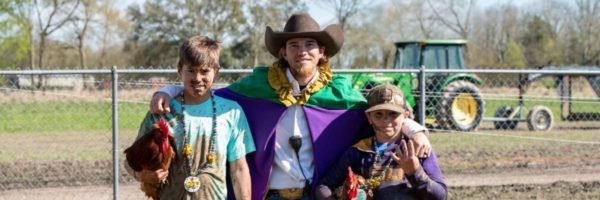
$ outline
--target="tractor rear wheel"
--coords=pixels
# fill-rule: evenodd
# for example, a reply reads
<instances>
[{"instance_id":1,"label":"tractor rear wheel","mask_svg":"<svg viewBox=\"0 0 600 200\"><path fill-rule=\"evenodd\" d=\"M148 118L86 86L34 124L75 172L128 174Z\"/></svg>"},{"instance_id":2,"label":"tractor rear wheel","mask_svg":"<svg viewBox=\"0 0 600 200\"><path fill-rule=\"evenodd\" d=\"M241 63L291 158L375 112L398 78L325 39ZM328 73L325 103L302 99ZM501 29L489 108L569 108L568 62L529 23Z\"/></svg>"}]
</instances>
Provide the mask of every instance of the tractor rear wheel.
<instances>
[{"instance_id":1,"label":"tractor rear wheel","mask_svg":"<svg viewBox=\"0 0 600 200\"><path fill-rule=\"evenodd\" d=\"M437 105L437 109L436 120L439 126L443 129L449 130L468 131L476 129L480 123L482 119L484 111L484 102L481 94L478 88L471 82L464 80L459 80L450 83L442 90L442 96Z\"/></svg>"}]
</instances>

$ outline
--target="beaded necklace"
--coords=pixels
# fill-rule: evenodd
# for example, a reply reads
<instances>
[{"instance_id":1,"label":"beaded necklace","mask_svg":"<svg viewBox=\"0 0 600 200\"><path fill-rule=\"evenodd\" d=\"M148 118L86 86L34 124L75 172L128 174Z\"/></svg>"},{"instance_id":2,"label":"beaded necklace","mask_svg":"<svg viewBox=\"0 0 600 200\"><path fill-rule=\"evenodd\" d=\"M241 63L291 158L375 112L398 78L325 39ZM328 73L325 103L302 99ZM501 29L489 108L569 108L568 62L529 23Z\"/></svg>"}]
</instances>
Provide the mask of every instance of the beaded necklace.
<instances>
[{"instance_id":1,"label":"beaded necklace","mask_svg":"<svg viewBox=\"0 0 600 200\"><path fill-rule=\"evenodd\" d=\"M209 165L214 165L217 158L215 151L217 132L217 124L216 105L214 96L211 90L210 96L212 107L212 128L210 142L209 151L206 156L207 164L201 167L197 170L193 171L192 167L192 163L193 155L192 157L193 150L190 145L191 141L188 140L191 138L191 132L189 138L185 124L185 98L183 93L181 94L182 98L181 107L181 113L179 118L181 123L183 127L183 142L184 146L182 150L184 157L184 171L188 172L189 176L185 179L184 183L184 187L188 192L193 193L199 190L200 186L200 181L199 177L201 170L205 169Z\"/></svg>"},{"instance_id":2,"label":"beaded necklace","mask_svg":"<svg viewBox=\"0 0 600 200\"><path fill-rule=\"evenodd\" d=\"M385 175L392 162L389 156L385 161L384 160L381 166L385 166L379 175L376 175L377 171L376 169L377 163L381 162L382 156L377 149L378 144L376 140L375 136L373 136L372 148L375 152L374 160L372 166L370 170L370 178L366 180L366 182L361 188L365 189L369 192L368 193L372 194L373 190L381 185L381 181ZM385 149L383 153L384 155L385 153Z\"/></svg>"}]
</instances>

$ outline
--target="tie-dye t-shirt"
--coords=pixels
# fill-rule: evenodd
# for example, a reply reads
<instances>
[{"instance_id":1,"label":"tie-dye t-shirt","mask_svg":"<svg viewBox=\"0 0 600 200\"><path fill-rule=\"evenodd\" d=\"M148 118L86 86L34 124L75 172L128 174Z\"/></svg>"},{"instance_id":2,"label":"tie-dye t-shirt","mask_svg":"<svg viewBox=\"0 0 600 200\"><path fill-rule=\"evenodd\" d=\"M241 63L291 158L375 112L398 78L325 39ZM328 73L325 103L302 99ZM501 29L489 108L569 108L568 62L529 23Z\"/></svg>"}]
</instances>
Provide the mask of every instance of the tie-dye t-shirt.
<instances>
[{"instance_id":1,"label":"tie-dye t-shirt","mask_svg":"<svg viewBox=\"0 0 600 200\"><path fill-rule=\"evenodd\" d=\"M209 150L213 123L213 107L211 99L195 105L185 105L184 126L180 121L182 110L181 97L173 98L170 104L174 113L159 116L148 114L142 124L138 134L138 138L149 130L156 121L161 117L169 121L171 132L176 139L177 153L178 157L169 170L169 176L166 183L160 192L160 199L226 199L228 194L233 195L233 191L228 193L226 185L226 161L234 161L241 158L247 154L255 151L255 147L246 118L242 109L236 102L213 95L215 99L217 125L216 134L217 134L215 151L217 155L216 165L207 165L206 156ZM199 176L201 184L200 189L194 193L190 193L185 190L183 185L184 181L189 175L189 171L184 171L184 161L182 154L184 128L193 151L192 169L197 170L201 167Z\"/></svg>"}]
</instances>

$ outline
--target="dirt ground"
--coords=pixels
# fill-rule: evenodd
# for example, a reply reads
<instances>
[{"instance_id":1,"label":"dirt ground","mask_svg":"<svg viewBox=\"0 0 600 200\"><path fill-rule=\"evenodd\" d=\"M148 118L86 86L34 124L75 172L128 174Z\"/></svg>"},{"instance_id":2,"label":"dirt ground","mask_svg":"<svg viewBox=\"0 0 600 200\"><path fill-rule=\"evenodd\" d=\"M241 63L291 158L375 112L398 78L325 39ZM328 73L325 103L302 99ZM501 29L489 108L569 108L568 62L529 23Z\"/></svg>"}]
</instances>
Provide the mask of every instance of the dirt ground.
<instances>
[{"instance_id":1,"label":"dirt ground","mask_svg":"<svg viewBox=\"0 0 600 200\"><path fill-rule=\"evenodd\" d=\"M439 157L444 165L460 166L456 162L467 164L471 162L485 163L492 159L505 161L494 161L485 168L469 170L445 169L442 164L442 172L448 186L448 199L600 199L600 160L596 157L600 145L586 145L585 147L569 146L565 148L539 149L530 152L519 150L494 151L483 154L471 154L447 152L441 151ZM113 199L112 172L112 162L109 158L101 160L55 161L33 162L24 160L0 164L0 200L7 199L26 199L30 200L45 199ZM0 139L6 142L0 150L0 155L17 153L6 149L14 149L18 146L23 148L16 150L22 151L40 148L34 144L54 145L43 137L34 140L12 136ZM121 169L120 183L118 191L118 199L146 199L136 183ZM97 135L88 135L85 144L77 139L61 141L66 148L76 151L78 146L91 147L105 149L107 153L111 152L107 136ZM536 164L525 165L518 167L506 167L503 163L512 162L517 158L527 158L531 160L536 160ZM122 138L124 145L132 138ZM31 146L23 145L23 141L30 141ZM569 159L564 160L562 154L568 154ZM585 130L592 134L598 130ZM100 147L102 142L106 143L105 147ZM543 163L560 163L551 165ZM35 150L35 154L41 154ZM591 140L597 141L595 137ZM580 153L584 151L589 153Z\"/></svg>"},{"instance_id":2,"label":"dirt ground","mask_svg":"<svg viewBox=\"0 0 600 200\"><path fill-rule=\"evenodd\" d=\"M600 198L600 180L598 176L599 172L594 174L586 174L570 178L567 174L547 177L531 176L519 176L518 178L524 180L532 180L524 182L538 182L536 183L509 183L514 176L509 176L499 179L488 180L486 175L451 175L447 176L449 188L449 194L448 199L561 199L596 199ZM35 200L58 199L113 199L113 189L111 185L98 185L94 186L58 187L30 189L10 190L0 192L0 199L22 199ZM128 200L147 199L139 189L139 185L132 182L120 183L118 199ZM590 175L596 177L584 177ZM475 184L480 181L482 184Z\"/></svg>"},{"instance_id":3,"label":"dirt ground","mask_svg":"<svg viewBox=\"0 0 600 200\"><path fill-rule=\"evenodd\" d=\"M481 173L477 172L461 173L445 173L444 176L449 188L449 199L581 199L600 199L600 166L581 167L524 169L503 170L495 172L489 171ZM53 181L42 177L38 183L29 183L7 187L8 182L0 182L4 187L0 188L0 199L26 199L30 200L45 199L113 199L113 188L109 179L87 179L89 182L81 181L70 183L52 183ZM129 177L123 174L119 187L118 194L119 199L146 199L139 189L139 185ZM89 168L93 165L105 170L97 170L81 175L85 177L98 177L97 174L111 174L110 161L102 162L76 163L77 167ZM19 170L4 165L8 171ZM72 172L72 168L63 166L68 171ZM21 170L28 167L21 164ZM65 161L64 165L74 165ZM50 168L41 166L46 170L53 170ZM8 176L4 170L3 175Z\"/></svg>"},{"instance_id":4,"label":"dirt ground","mask_svg":"<svg viewBox=\"0 0 600 200\"><path fill-rule=\"evenodd\" d=\"M600 181L584 182L576 182L556 181L556 182L545 184L513 184L494 186L450 186L448 199L598 199L600 196ZM113 191L111 186L83 186L81 187L70 187L15 190L0 192L0 199L21 199L36 200L59 199L91 199L104 200L113 199ZM147 199L140 191L138 185L134 183L120 184L118 198L124 200L143 200Z\"/></svg>"}]
</instances>

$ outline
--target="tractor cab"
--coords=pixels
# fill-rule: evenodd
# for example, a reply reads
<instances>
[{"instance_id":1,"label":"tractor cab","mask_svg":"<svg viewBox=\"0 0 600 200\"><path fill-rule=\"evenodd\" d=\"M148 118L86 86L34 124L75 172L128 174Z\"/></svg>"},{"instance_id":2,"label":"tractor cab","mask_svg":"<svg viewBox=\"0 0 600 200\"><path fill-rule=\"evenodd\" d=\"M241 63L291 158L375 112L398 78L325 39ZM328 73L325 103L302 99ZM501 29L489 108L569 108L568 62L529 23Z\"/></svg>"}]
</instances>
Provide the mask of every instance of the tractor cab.
<instances>
[{"instance_id":1,"label":"tractor cab","mask_svg":"<svg viewBox=\"0 0 600 200\"><path fill-rule=\"evenodd\" d=\"M467 73L442 73L425 71L425 87L426 91L425 114L425 124L442 129L464 131L469 131L477 128L481 121L484 111L484 101L477 86L482 82L476 75ZM417 41L405 41L395 43L396 53L393 69L419 69L423 67L427 69L466 69L463 50L467 42L463 40L421 40ZM416 103L420 94L418 77L416 73L359 73L352 76L353 87L364 92L377 85L387 83L397 85L405 94L407 101L413 108L415 115L420 113Z\"/></svg>"},{"instance_id":2,"label":"tractor cab","mask_svg":"<svg viewBox=\"0 0 600 200\"><path fill-rule=\"evenodd\" d=\"M396 47L397 47L394 65L394 69L418 69L422 66L426 66L429 69L465 69L465 66L463 56L463 48L466 44L466 40L424 40L422 41L408 41L395 43Z\"/></svg>"}]
</instances>

